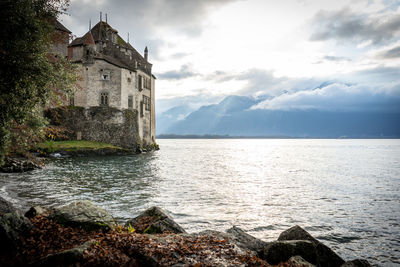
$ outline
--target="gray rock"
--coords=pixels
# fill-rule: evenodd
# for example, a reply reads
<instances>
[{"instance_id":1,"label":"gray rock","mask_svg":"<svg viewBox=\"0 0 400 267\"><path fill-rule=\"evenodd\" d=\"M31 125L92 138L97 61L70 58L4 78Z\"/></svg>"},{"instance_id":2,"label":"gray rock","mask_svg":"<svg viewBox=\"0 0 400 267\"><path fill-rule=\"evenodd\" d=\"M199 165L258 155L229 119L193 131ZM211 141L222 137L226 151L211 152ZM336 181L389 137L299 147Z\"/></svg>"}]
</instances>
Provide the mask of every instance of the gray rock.
<instances>
[{"instance_id":1,"label":"gray rock","mask_svg":"<svg viewBox=\"0 0 400 267\"><path fill-rule=\"evenodd\" d=\"M49 209L39 206L33 206L35 207L31 207L25 214L25 217L30 218L32 218L39 215L47 214L49 213Z\"/></svg>"},{"instance_id":2,"label":"gray rock","mask_svg":"<svg viewBox=\"0 0 400 267\"><path fill-rule=\"evenodd\" d=\"M310 263L315 264L317 263L316 245L310 241L306 240L297 240L293 241L276 241L269 243L264 247L263 251L260 255L260 258L267 261L270 265L271 264L275 265L281 262L285 262L294 256L300 256Z\"/></svg>"},{"instance_id":3,"label":"gray rock","mask_svg":"<svg viewBox=\"0 0 400 267\"><path fill-rule=\"evenodd\" d=\"M259 254L260 254L267 243L248 234L240 228L235 226L234 226L226 231L231 236L230 238L232 241L234 243L239 247L245 250L253 252L258 255Z\"/></svg>"},{"instance_id":4,"label":"gray rock","mask_svg":"<svg viewBox=\"0 0 400 267\"><path fill-rule=\"evenodd\" d=\"M33 227L30 221L18 212L9 212L11 213L6 213L0 216L0 248L8 250L15 249L17 245L18 241L20 235L26 233Z\"/></svg>"},{"instance_id":5,"label":"gray rock","mask_svg":"<svg viewBox=\"0 0 400 267\"><path fill-rule=\"evenodd\" d=\"M278 241L293 240L308 240L314 242L312 243L316 243L320 242L316 239L310 234L302 228L300 226L296 225L286 230L279 235L278 240Z\"/></svg>"},{"instance_id":6,"label":"gray rock","mask_svg":"<svg viewBox=\"0 0 400 267\"><path fill-rule=\"evenodd\" d=\"M182 233L187 233L184 229L176 223L168 213L168 212L158 207L151 207L138 216L134 218L127 221L125 225L128 226L130 225L135 228L137 233L156 234L170 232L177 234Z\"/></svg>"},{"instance_id":7,"label":"gray rock","mask_svg":"<svg viewBox=\"0 0 400 267\"><path fill-rule=\"evenodd\" d=\"M49 217L66 226L79 227L86 230L95 230L100 229L105 230L109 230L111 225L116 224L111 214L104 209L97 206L91 202L86 200L74 202L62 207L55 208L54 213Z\"/></svg>"},{"instance_id":8,"label":"gray rock","mask_svg":"<svg viewBox=\"0 0 400 267\"><path fill-rule=\"evenodd\" d=\"M292 240L307 240L311 242L316 245L317 261L317 266L332 267L338 267L342 265L345 261L340 257L331 249L313 237L306 231L297 225L281 233L277 241Z\"/></svg>"},{"instance_id":9,"label":"gray rock","mask_svg":"<svg viewBox=\"0 0 400 267\"><path fill-rule=\"evenodd\" d=\"M0 215L7 213L14 212L16 211L16 208L9 202L1 197L0 198Z\"/></svg>"},{"instance_id":10,"label":"gray rock","mask_svg":"<svg viewBox=\"0 0 400 267\"><path fill-rule=\"evenodd\" d=\"M87 241L81 245L70 249L66 250L53 254L51 254L36 262L30 264L30 266L68 266L73 265L78 262L83 258L83 252L89 248L92 244L92 241Z\"/></svg>"},{"instance_id":11,"label":"gray rock","mask_svg":"<svg viewBox=\"0 0 400 267\"><path fill-rule=\"evenodd\" d=\"M356 259L354 260L345 262L341 267L370 267L372 266L367 260L363 259Z\"/></svg>"},{"instance_id":12,"label":"gray rock","mask_svg":"<svg viewBox=\"0 0 400 267\"><path fill-rule=\"evenodd\" d=\"M40 162L38 159L32 160L32 159L12 157L9 157L5 159L5 161L4 165L0 167L0 172L13 173L25 172L30 171L37 169L41 169L42 167Z\"/></svg>"},{"instance_id":13,"label":"gray rock","mask_svg":"<svg viewBox=\"0 0 400 267\"><path fill-rule=\"evenodd\" d=\"M314 267L316 266L312 264L303 259L301 256L296 256L289 258L290 259L286 262L290 265L288 266L293 266L310 267Z\"/></svg>"}]
</instances>

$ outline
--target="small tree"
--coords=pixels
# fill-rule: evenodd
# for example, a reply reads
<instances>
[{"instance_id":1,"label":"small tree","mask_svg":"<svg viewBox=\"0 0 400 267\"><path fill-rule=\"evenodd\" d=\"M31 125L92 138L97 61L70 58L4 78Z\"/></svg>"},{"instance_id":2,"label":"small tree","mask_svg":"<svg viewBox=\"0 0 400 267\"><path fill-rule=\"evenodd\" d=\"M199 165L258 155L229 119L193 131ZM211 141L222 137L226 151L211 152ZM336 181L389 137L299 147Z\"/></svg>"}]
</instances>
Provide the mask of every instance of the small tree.
<instances>
[{"instance_id":1,"label":"small tree","mask_svg":"<svg viewBox=\"0 0 400 267\"><path fill-rule=\"evenodd\" d=\"M51 34L54 29L48 22L66 10L70 1L66 0L1 0L0 5L0 51L0 166L4 163L4 156L8 153L11 136L10 128L18 129L14 134L13 139L23 138L23 134L18 137L18 132L26 132L28 128L37 131L44 126L41 109L49 100L54 93L54 87L58 90L70 90L74 79L69 64L63 61L51 62L48 54Z\"/></svg>"}]
</instances>

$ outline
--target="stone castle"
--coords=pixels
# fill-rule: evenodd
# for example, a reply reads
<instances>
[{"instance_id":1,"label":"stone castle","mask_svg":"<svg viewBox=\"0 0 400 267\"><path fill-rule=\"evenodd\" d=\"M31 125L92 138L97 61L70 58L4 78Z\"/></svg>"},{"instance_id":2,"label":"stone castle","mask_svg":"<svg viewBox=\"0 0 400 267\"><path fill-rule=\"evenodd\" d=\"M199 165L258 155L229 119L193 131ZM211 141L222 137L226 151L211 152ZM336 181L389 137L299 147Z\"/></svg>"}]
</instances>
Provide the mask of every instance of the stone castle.
<instances>
[{"instance_id":1,"label":"stone castle","mask_svg":"<svg viewBox=\"0 0 400 267\"><path fill-rule=\"evenodd\" d=\"M133 136L139 140L133 140L131 144L138 143L149 145L155 143L155 77L152 73L152 65L148 60L148 50L146 46L143 57L129 42L124 41L115 29L106 22L101 20L84 35L74 39L70 44L67 37L72 33L56 20L53 24L57 34L62 37L57 42L53 42L53 53L66 58L77 65L81 78L78 82L78 89L69 100L69 105L83 108L87 110L98 110L102 107L101 114L106 109L115 114L103 120L102 124L108 124L106 128L110 129L109 125L124 124L127 119L124 115L129 110L134 111L135 126L133 130L137 132ZM91 122L83 123L72 125L79 139L86 139L96 141L110 142L107 138L95 137L85 130ZM129 147L125 141L121 144L113 138L114 144ZM114 134L118 136L120 130L117 126L114 130ZM90 120L90 116L86 114L81 120Z\"/></svg>"}]
</instances>

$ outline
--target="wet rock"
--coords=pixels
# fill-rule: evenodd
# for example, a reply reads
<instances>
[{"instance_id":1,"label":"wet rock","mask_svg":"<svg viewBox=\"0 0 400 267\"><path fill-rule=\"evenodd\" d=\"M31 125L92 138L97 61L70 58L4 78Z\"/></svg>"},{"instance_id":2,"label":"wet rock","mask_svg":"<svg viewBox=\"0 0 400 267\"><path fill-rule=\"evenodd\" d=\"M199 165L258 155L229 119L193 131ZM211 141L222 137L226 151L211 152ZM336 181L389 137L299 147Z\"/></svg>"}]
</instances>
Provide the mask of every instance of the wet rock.
<instances>
[{"instance_id":1,"label":"wet rock","mask_svg":"<svg viewBox=\"0 0 400 267\"><path fill-rule=\"evenodd\" d=\"M314 267L316 266L312 264L303 259L301 256L295 256L288 259L287 264L289 264L289 266L293 266L306 267Z\"/></svg>"},{"instance_id":2,"label":"wet rock","mask_svg":"<svg viewBox=\"0 0 400 267\"><path fill-rule=\"evenodd\" d=\"M370 267L372 266L367 260L363 259L356 259L354 260L345 262L341 267Z\"/></svg>"},{"instance_id":3,"label":"wet rock","mask_svg":"<svg viewBox=\"0 0 400 267\"><path fill-rule=\"evenodd\" d=\"M245 250L253 252L257 255L262 252L263 249L267 243L248 234L240 228L235 226L234 226L226 231L229 234L232 241L234 243L239 247Z\"/></svg>"},{"instance_id":4,"label":"wet rock","mask_svg":"<svg viewBox=\"0 0 400 267\"><path fill-rule=\"evenodd\" d=\"M6 200L1 197L0 198L0 215L7 213L13 212L17 210L16 209L10 202Z\"/></svg>"},{"instance_id":5,"label":"wet rock","mask_svg":"<svg viewBox=\"0 0 400 267\"><path fill-rule=\"evenodd\" d=\"M66 226L79 227L86 230L94 230L98 229L103 230L109 230L111 225L116 224L111 214L104 209L97 206L89 201L85 200L71 203L65 206L55 208L54 213L49 217Z\"/></svg>"},{"instance_id":6,"label":"wet rock","mask_svg":"<svg viewBox=\"0 0 400 267\"><path fill-rule=\"evenodd\" d=\"M168 212L158 207L154 206L144 211L143 213L136 217L127 221L126 226L130 226L134 227L137 233L155 234L166 233L173 233L177 234L182 233L187 233L184 229L176 223L168 213Z\"/></svg>"},{"instance_id":7,"label":"wet rock","mask_svg":"<svg viewBox=\"0 0 400 267\"><path fill-rule=\"evenodd\" d=\"M36 159L19 158L9 157L10 158L6 158L5 163L4 165L0 167L0 172L13 173L17 173L31 171L37 169L41 169L43 164L43 163Z\"/></svg>"},{"instance_id":8,"label":"wet rock","mask_svg":"<svg viewBox=\"0 0 400 267\"><path fill-rule=\"evenodd\" d=\"M33 227L30 221L17 211L12 211L14 212L6 213L0 216L0 248L6 250L10 250L15 249L18 243L19 237L22 234L26 233Z\"/></svg>"},{"instance_id":9,"label":"wet rock","mask_svg":"<svg viewBox=\"0 0 400 267\"><path fill-rule=\"evenodd\" d=\"M306 231L297 225L281 233L277 241L292 240L307 240L311 242L316 245L317 261L317 266L332 267L338 267L342 265L345 261L340 257L331 249L313 237Z\"/></svg>"},{"instance_id":10,"label":"wet rock","mask_svg":"<svg viewBox=\"0 0 400 267\"><path fill-rule=\"evenodd\" d=\"M49 213L49 209L39 206L35 206L33 207L32 207L25 213L25 217L30 218L32 218L36 216L41 215L47 214Z\"/></svg>"},{"instance_id":11,"label":"wet rock","mask_svg":"<svg viewBox=\"0 0 400 267\"><path fill-rule=\"evenodd\" d=\"M310 234L302 228L300 226L296 225L286 230L279 235L278 240L278 241L293 240L308 240L314 242L312 243L316 243L320 242L316 239Z\"/></svg>"},{"instance_id":12,"label":"wet rock","mask_svg":"<svg viewBox=\"0 0 400 267\"><path fill-rule=\"evenodd\" d=\"M316 245L310 241L306 240L296 240L292 241L275 241L267 244L264 248L262 253L260 253L260 258L267 261L270 265L271 264L275 265L281 262L285 262L294 256L300 256L307 261L313 264L317 263Z\"/></svg>"},{"instance_id":13,"label":"wet rock","mask_svg":"<svg viewBox=\"0 0 400 267\"><path fill-rule=\"evenodd\" d=\"M254 237L246 233L241 229L237 227L234 227L227 230L227 232L221 232L214 230L204 230L200 232L186 235L186 236L201 237L207 237L211 239L215 239L224 240L225 244L230 244L236 252L236 253L243 254L249 253L253 256L258 256L259 252L260 254L267 243L257 239ZM255 240L261 241L264 244L262 245Z\"/></svg>"},{"instance_id":14,"label":"wet rock","mask_svg":"<svg viewBox=\"0 0 400 267\"><path fill-rule=\"evenodd\" d=\"M92 244L93 241L88 241L83 244L79 246L66 250L53 254L51 254L40 260L36 262L30 264L30 266L68 266L73 265L82 260L84 251L88 249Z\"/></svg>"}]
</instances>

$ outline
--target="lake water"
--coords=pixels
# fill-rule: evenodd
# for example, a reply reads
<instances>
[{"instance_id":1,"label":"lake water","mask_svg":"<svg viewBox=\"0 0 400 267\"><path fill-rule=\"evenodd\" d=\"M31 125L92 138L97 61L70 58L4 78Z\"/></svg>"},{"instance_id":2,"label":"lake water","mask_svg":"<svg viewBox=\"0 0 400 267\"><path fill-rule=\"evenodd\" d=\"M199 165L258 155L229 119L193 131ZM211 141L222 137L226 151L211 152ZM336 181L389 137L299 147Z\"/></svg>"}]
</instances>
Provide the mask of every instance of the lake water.
<instances>
[{"instance_id":1,"label":"lake water","mask_svg":"<svg viewBox=\"0 0 400 267\"><path fill-rule=\"evenodd\" d=\"M45 169L25 174L0 174L0 195L20 206L40 205L56 205L81 199L88 199L109 210L120 222L137 215L146 208L155 205L160 206L170 211L174 219L190 233L206 229L225 230L233 225L237 225L257 237L267 241L276 239L283 230L298 224L339 253L344 259L365 258L375 265L400 266L400 140L367 140L251 139L245 140L222 139L218 140L158 140L161 151L133 156L111 157L71 158L53 160Z\"/></svg>"}]
</instances>

